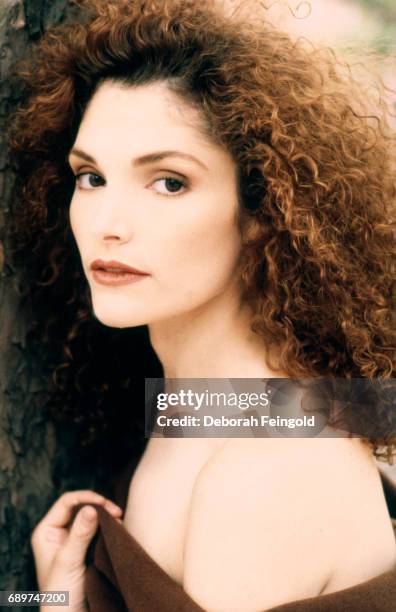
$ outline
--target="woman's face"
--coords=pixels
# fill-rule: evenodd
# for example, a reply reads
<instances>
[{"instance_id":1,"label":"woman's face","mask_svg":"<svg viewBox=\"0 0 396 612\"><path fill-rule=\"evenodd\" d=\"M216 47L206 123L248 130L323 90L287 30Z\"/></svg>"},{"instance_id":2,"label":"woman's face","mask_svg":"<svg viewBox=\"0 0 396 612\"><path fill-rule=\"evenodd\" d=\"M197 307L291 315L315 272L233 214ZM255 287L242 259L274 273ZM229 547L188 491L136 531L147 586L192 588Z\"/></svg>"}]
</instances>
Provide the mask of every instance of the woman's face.
<instances>
[{"instance_id":1,"label":"woman's face","mask_svg":"<svg viewBox=\"0 0 396 612\"><path fill-rule=\"evenodd\" d=\"M133 88L107 80L96 91L85 112L70 157L70 164L75 175L79 175L70 208L70 222L90 288L95 316L105 325L121 328L147 324L191 313L208 306L216 298L225 299L237 286L235 271L241 248L240 236L237 226L237 167L228 152L205 139L192 124L197 118L196 110L182 103L162 82ZM136 282L115 285L101 284L90 266L95 259L120 262L148 273ZM179 154L161 155L171 150Z\"/></svg>"}]
</instances>

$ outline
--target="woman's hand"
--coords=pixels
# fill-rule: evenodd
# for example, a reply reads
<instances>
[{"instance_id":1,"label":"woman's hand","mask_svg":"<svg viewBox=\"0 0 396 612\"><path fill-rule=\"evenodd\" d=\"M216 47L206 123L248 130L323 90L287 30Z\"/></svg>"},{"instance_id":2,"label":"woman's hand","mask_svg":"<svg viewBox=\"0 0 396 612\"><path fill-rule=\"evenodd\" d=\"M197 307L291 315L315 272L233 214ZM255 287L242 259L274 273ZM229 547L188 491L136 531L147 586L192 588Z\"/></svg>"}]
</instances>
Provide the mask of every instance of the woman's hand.
<instances>
[{"instance_id":1,"label":"woman's hand","mask_svg":"<svg viewBox=\"0 0 396 612\"><path fill-rule=\"evenodd\" d=\"M122 510L114 503L91 490L78 490L64 493L51 507L47 513L34 529L31 536L31 543L35 561L38 584L40 591L49 590L69 590L69 612L87 612L84 589L85 557L89 544L97 530L98 522L98 516L94 507L86 505L79 510L71 524L75 506L81 504L100 504L115 518L121 522ZM53 612L53 606L40 606L40 612Z\"/></svg>"}]
</instances>

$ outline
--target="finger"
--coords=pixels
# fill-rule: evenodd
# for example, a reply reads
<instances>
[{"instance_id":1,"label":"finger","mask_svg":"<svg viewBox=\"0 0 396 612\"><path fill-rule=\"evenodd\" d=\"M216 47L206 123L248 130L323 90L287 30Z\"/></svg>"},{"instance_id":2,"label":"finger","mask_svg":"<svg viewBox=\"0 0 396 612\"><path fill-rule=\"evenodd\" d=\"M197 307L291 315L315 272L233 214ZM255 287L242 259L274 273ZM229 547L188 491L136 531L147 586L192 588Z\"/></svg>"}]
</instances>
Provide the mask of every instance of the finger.
<instances>
[{"instance_id":1,"label":"finger","mask_svg":"<svg viewBox=\"0 0 396 612\"><path fill-rule=\"evenodd\" d=\"M76 505L81 504L95 503L104 505L105 501L104 496L89 490L82 490L80 491L72 491L62 494L54 503L40 522L41 525L45 524L55 527L63 527L69 523L73 515L73 510Z\"/></svg>"},{"instance_id":2,"label":"finger","mask_svg":"<svg viewBox=\"0 0 396 612\"><path fill-rule=\"evenodd\" d=\"M105 502L105 507L107 511L116 516L120 516L123 512L123 510L116 504L110 500L106 499Z\"/></svg>"},{"instance_id":3,"label":"finger","mask_svg":"<svg viewBox=\"0 0 396 612\"><path fill-rule=\"evenodd\" d=\"M88 546L96 531L98 524L98 515L96 509L91 506L87 505L79 510L71 527L67 537L57 555L56 562L59 562L70 569L78 567L84 564Z\"/></svg>"}]
</instances>

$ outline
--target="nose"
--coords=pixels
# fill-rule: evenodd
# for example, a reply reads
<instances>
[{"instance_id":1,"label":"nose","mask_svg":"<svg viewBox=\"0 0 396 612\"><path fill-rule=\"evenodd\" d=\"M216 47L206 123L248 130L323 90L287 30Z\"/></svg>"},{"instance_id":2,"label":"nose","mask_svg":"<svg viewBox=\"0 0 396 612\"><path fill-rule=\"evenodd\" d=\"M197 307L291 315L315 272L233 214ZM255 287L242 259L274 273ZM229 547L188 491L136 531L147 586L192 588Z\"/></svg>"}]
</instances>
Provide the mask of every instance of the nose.
<instances>
[{"instance_id":1,"label":"nose","mask_svg":"<svg viewBox=\"0 0 396 612\"><path fill-rule=\"evenodd\" d=\"M107 235L103 236L103 240L106 242L126 242L126 240L119 234L111 234Z\"/></svg>"},{"instance_id":2,"label":"nose","mask_svg":"<svg viewBox=\"0 0 396 612\"><path fill-rule=\"evenodd\" d=\"M132 220L132 209L131 205L127 206L125 194L113 193L109 190L103 197L101 202L97 202L97 205L91 227L94 234L99 241L123 243L127 242L131 239L133 232L132 227L134 224Z\"/></svg>"}]
</instances>

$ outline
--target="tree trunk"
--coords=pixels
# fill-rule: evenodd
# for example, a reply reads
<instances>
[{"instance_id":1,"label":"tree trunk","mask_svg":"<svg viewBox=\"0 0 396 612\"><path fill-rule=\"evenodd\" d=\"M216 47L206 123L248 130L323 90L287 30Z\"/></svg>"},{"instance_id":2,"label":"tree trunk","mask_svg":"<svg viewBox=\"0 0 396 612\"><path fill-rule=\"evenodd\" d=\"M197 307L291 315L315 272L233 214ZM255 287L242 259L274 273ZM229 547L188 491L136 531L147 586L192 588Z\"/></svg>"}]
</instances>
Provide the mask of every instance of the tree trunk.
<instances>
[{"instance_id":1,"label":"tree trunk","mask_svg":"<svg viewBox=\"0 0 396 612\"><path fill-rule=\"evenodd\" d=\"M63 491L79 488L95 488L89 466L81 465L73 430L62 425L61 433L46 415L47 383L38 366L39 356L33 355L27 339L32 322L27 309L21 307L18 292L18 273L7 259L6 224L13 183L13 171L10 165L3 129L7 118L19 102L18 86L10 74L13 63L27 56L42 32L52 25L63 20L71 8L67 0L0 0L0 191L1 196L0 217L0 460L0 590L38 590L30 541L31 532L53 502ZM17 610L27 608L15 606Z\"/></svg>"}]
</instances>

